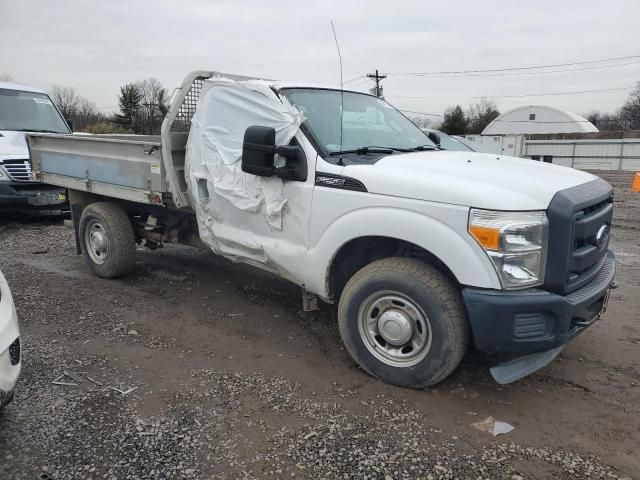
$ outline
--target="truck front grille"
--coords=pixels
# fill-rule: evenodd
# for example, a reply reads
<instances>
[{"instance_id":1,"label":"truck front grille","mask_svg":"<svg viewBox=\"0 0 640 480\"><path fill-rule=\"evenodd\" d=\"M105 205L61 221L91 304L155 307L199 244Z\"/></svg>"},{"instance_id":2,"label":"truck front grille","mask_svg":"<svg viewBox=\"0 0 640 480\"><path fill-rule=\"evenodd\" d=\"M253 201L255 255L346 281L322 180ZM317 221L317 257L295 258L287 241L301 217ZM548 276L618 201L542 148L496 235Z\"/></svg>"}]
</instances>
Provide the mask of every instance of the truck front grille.
<instances>
[{"instance_id":1,"label":"truck front grille","mask_svg":"<svg viewBox=\"0 0 640 480\"><path fill-rule=\"evenodd\" d=\"M608 235L598 244L597 237L605 225L610 228L613 216L613 198L611 186L600 177L593 181L558 192L552 200L547 211L549 223L549 243L544 288L555 293L565 295L576 290L590 282L598 273L604 264L608 245Z\"/></svg>"},{"instance_id":2,"label":"truck front grille","mask_svg":"<svg viewBox=\"0 0 640 480\"><path fill-rule=\"evenodd\" d=\"M597 245L597 234L604 225L610 226L613 214L613 196L607 199L596 203L580 210L574 215L574 243L567 278L567 283L570 290L573 285L583 282L584 276L593 278L602 265L608 245L608 237L603 245Z\"/></svg>"},{"instance_id":3,"label":"truck front grille","mask_svg":"<svg viewBox=\"0 0 640 480\"><path fill-rule=\"evenodd\" d=\"M19 181L33 181L33 176L30 163L28 159L21 159L19 160L4 160L2 165L12 180Z\"/></svg>"}]
</instances>

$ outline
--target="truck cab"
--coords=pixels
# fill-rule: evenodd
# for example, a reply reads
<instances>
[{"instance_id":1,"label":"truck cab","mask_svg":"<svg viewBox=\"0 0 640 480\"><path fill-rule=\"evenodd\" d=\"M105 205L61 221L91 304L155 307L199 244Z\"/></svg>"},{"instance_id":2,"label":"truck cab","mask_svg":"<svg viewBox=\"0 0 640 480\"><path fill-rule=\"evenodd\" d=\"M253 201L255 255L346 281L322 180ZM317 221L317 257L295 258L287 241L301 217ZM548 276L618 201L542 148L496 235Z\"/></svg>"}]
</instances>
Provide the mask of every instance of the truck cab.
<instances>
[{"instance_id":1,"label":"truck cab","mask_svg":"<svg viewBox=\"0 0 640 480\"><path fill-rule=\"evenodd\" d=\"M8 212L40 210L57 210L66 203L65 189L44 184L34 181L30 163L26 135L30 132L71 134L69 126L46 92L33 87L0 81L0 212Z\"/></svg>"}]
</instances>

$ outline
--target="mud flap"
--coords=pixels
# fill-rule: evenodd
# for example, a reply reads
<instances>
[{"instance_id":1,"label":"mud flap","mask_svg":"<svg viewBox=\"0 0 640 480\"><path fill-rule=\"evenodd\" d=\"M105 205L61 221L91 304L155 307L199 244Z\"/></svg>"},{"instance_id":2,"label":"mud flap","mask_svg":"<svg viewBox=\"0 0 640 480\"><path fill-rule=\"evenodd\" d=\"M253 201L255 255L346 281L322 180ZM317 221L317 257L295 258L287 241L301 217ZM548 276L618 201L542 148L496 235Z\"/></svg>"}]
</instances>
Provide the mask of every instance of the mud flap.
<instances>
[{"instance_id":1,"label":"mud flap","mask_svg":"<svg viewBox=\"0 0 640 480\"><path fill-rule=\"evenodd\" d=\"M306 312L316 311L319 310L318 303L318 299L317 295L307 291L303 287L302 293L303 307L303 311Z\"/></svg>"},{"instance_id":2,"label":"mud flap","mask_svg":"<svg viewBox=\"0 0 640 480\"><path fill-rule=\"evenodd\" d=\"M490 369L491 374L496 382L500 384L507 384L512 383L548 365L563 349L564 345L552 349L544 352L536 353L517 358L504 364L494 367Z\"/></svg>"}]
</instances>

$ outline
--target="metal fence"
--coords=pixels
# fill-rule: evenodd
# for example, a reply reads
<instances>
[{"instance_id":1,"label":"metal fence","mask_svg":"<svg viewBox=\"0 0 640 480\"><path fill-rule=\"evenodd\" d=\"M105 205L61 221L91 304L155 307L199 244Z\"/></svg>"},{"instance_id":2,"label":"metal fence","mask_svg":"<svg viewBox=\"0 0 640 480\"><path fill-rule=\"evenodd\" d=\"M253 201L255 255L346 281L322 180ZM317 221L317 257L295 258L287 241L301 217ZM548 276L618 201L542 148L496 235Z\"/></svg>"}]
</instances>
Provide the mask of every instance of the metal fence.
<instances>
[{"instance_id":1,"label":"metal fence","mask_svg":"<svg viewBox=\"0 0 640 480\"><path fill-rule=\"evenodd\" d=\"M636 171L640 170L640 138L623 138L619 139L548 139L540 140L524 139L520 156L584 170L617 170Z\"/></svg>"}]
</instances>

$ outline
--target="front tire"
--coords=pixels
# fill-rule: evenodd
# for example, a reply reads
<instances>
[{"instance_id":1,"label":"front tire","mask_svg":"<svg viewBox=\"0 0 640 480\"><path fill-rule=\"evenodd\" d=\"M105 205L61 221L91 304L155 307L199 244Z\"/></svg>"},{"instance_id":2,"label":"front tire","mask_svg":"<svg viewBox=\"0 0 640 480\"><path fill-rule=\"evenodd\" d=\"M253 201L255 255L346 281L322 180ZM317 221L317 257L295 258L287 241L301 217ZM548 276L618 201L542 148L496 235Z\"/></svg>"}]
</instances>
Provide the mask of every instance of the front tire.
<instances>
[{"instance_id":1,"label":"front tire","mask_svg":"<svg viewBox=\"0 0 640 480\"><path fill-rule=\"evenodd\" d=\"M469 328L463 303L456 285L437 269L416 259L406 258L388 258L373 262L360 270L347 283L341 297L338 310L338 318L341 337L347 349L356 362L368 373L388 383L411 388L422 388L436 384L448 376L460 363L469 343Z\"/></svg>"},{"instance_id":2,"label":"front tire","mask_svg":"<svg viewBox=\"0 0 640 480\"><path fill-rule=\"evenodd\" d=\"M131 272L135 267L135 252L136 248L133 228L125 211L117 205L109 202L96 202L88 205L83 211L79 224L79 233L80 243L83 255L89 267L94 274L102 278L117 278Z\"/></svg>"}]
</instances>

